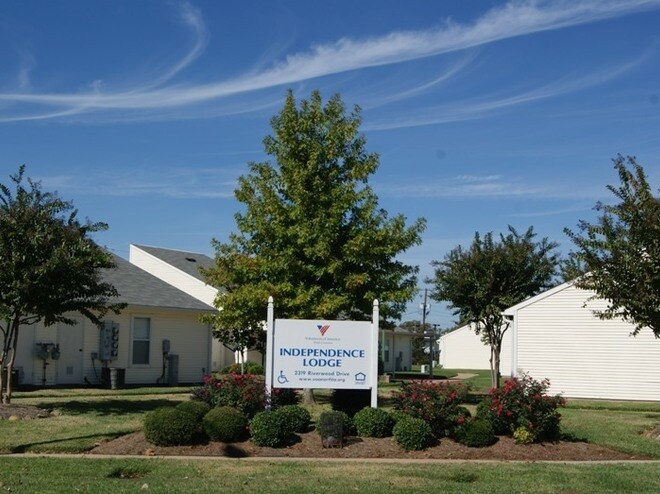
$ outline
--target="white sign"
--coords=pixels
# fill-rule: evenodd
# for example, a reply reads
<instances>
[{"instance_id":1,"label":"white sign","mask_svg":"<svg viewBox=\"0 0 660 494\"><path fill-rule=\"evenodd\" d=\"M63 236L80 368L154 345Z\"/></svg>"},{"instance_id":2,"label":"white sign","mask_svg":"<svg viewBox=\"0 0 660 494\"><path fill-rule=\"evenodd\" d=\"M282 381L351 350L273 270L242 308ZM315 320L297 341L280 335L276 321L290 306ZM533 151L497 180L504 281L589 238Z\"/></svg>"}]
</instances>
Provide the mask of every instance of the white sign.
<instances>
[{"instance_id":1,"label":"white sign","mask_svg":"<svg viewBox=\"0 0 660 494\"><path fill-rule=\"evenodd\" d=\"M371 407L377 407L378 357L378 324L379 316L378 301L374 300L372 321L341 321L274 319L274 304L271 296L268 303L266 365L266 385L270 388L371 389Z\"/></svg>"},{"instance_id":2,"label":"white sign","mask_svg":"<svg viewBox=\"0 0 660 494\"><path fill-rule=\"evenodd\" d=\"M369 389L371 385L371 322L298 320L290 320L276 319L274 329L273 383L274 387L293 388Z\"/></svg>"}]
</instances>

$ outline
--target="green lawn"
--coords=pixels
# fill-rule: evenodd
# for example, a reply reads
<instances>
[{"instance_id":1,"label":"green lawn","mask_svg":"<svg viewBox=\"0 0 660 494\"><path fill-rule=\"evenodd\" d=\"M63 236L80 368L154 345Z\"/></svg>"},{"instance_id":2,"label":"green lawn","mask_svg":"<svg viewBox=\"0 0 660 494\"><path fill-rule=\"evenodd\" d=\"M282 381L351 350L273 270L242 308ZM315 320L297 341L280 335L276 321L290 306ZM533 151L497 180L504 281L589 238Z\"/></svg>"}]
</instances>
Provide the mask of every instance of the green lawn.
<instances>
[{"instance_id":1,"label":"green lawn","mask_svg":"<svg viewBox=\"0 0 660 494\"><path fill-rule=\"evenodd\" d=\"M162 406L173 405L190 397L190 388L144 388L145 394L138 389L118 390L114 391L93 389L69 390L58 389L16 393L13 399L13 404L33 405L53 410L53 416L47 419L12 421L0 420L0 453L45 452L79 452L91 449L96 443L140 430L144 413Z\"/></svg>"},{"instance_id":2,"label":"green lawn","mask_svg":"<svg viewBox=\"0 0 660 494\"><path fill-rule=\"evenodd\" d=\"M191 461L152 458L132 459L9 457L0 457L0 492L71 492L118 493L145 490L152 492L206 492L218 490L220 484L226 492L339 492L404 492L491 493L524 492L528 493L575 492L660 492L660 466L657 462L634 464L559 464L461 462L457 463L403 464L364 462L301 461L206 459ZM143 413L163 405L173 405L189 398L189 388L144 388L123 390L51 390L15 393L13 403L46 406L54 411L53 418L0 422L0 452L83 452L93 447L95 443L141 429ZM641 432L660 424L660 403L609 402L590 400L570 400L563 414L563 430L566 435L630 453L660 458L660 442L643 436ZM329 406L329 391L317 390L317 404L311 409L313 417ZM397 385L386 385L379 390L384 402Z\"/></svg>"},{"instance_id":3,"label":"green lawn","mask_svg":"<svg viewBox=\"0 0 660 494\"><path fill-rule=\"evenodd\" d=\"M562 430L578 439L584 439L590 442L633 454L641 454L660 458L660 441L645 437L642 433L660 425L660 403L646 402L620 402L585 400L569 400L566 408L561 411L562 417Z\"/></svg>"},{"instance_id":4,"label":"green lawn","mask_svg":"<svg viewBox=\"0 0 660 494\"><path fill-rule=\"evenodd\" d=\"M0 458L0 490L15 493L35 493L80 492L84 493L173 492L195 493L200 492L338 493L357 492L365 493L404 492L411 494L437 492L450 493L614 493L625 492L654 493L660 491L660 469L657 464L633 464L601 465L597 464L461 463L400 464L353 461L345 462L201 459L196 461L149 458L142 459L56 458Z\"/></svg>"}]
</instances>

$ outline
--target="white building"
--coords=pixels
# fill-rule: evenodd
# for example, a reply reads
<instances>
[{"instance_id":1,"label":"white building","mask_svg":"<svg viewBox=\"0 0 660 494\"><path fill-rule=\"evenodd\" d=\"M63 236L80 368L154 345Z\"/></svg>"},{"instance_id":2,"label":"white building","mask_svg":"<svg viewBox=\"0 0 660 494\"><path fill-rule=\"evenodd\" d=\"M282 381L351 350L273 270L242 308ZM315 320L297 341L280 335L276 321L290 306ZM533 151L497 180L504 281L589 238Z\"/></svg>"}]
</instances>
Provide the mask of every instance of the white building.
<instances>
[{"instance_id":1,"label":"white building","mask_svg":"<svg viewBox=\"0 0 660 494\"><path fill-rule=\"evenodd\" d=\"M448 369L473 369L477 370L490 369L490 346L481 342L481 336L477 336L472 325L463 325L441 336L438 340L440 355L439 361L441 366ZM512 329L510 328L504 333L500 358L500 372L502 376L512 376Z\"/></svg>"},{"instance_id":2,"label":"white building","mask_svg":"<svg viewBox=\"0 0 660 494\"><path fill-rule=\"evenodd\" d=\"M527 373L537 379L550 378L551 393L562 393L567 397L660 401L660 339L655 338L651 330L644 327L636 337L630 336L635 326L621 320L602 320L593 315L592 310L604 310L607 302L599 299L589 300L594 293L579 289L569 282L542 293L506 310L504 314L512 318L513 354L513 366L518 374Z\"/></svg>"},{"instance_id":3,"label":"white building","mask_svg":"<svg viewBox=\"0 0 660 494\"><path fill-rule=\"evenodd\" d=\"M166 383L173 369L176 381L182 383L196 383L211 371L211 331L209 325L199 321L199 314L215 312L215 308L162 281L118 256L113 257L118 268L103 271L104 281L113 284L119 293L118 302L126 303L127 307L118 315L110 313L103 319L107 326L116 328L115 353L111 358L104 358L101 339L103 331L80 314L70 316L79 322L73 326L61 324L46 327L41 323L20 327L15 368L19 371L19 384L45 386L53 385L100 384L108 367L119 368L126 384ZM176 362L168 358L176 355Z\"/></svg>"},{"instance_id":4,"label":"white building","mask_svg":"<svg viewBox=\"0 0 660 494\"><path fill-rule=\"evenodd\" d=\"M551 393L562 393L565 397L583 398L660 401L660 340L655 337L650 329L642 329L636 337L630 336L635 326L619 319L602 321L591 311L605 309L606 302L599 299L589 300L594 293L576 288L571 281L537 295L507 309L504 313L512 323L505 336L501 360L503 376L514 374L519 376L526 373L538 380L549 378ZM489 350L469 328L465 326L440 337L441 364L447 368L470 369L488 369Z\"/></svg>"},{"instance_id":5,"label":"white building","mask_svg":"<svg viewBox=\"0 0 660 494\"><path fill-rule=\"evenodd\" d=\"M208 305L213 306L218 290L206 283L201 269L211 269L214 265L214 260L204 254L164 248L131 244L129 255L130 262L169 284ZM262 364L262 354L256 351L249 351L233 352L226 348L217 338L212 339L212 359L211 370L217 371L235 362L250 361Z\"/></svg>"}]
</instances>

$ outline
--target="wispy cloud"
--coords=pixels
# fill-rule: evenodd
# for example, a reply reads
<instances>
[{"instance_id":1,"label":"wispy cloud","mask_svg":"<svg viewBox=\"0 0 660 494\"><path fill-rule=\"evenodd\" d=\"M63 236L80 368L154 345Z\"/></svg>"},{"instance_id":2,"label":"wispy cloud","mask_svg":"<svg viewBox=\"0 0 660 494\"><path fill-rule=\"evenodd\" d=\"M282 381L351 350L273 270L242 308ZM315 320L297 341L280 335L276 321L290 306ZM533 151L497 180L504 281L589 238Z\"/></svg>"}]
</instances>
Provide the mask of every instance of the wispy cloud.
<instances>
[{"instance_id":1,"label":"wispy cloud","mask_svg":"<svg viewBox=\"0 0 660 494\"><path fill-rule=\"evenodd\" d=\"M343 38L333 43L314 46L308 51L290 55L268 68L248 73L232 79L203 84L183 83L168 86L164 85L196 60L201 54L207 42L206 31L198 11L187 5L182 9L182 19L196 34L196 39L190 51L177 63L153 80L129 89L115 92L93 91L69 93L30 93L20 92L0 94L0 101L15 103L12 115L4 110L0 117L0 122L27 119L43 119L92 111L99 112L135 110L156 113L165 110L196 105L248 92L285 85L338 73L408 61L466 49L505 39L594 22L660 7L660 0L603 1L591 0L579 2L568 0L551 2L550 1L513 1L491 10L471 24L463 24L447 21L435 28L426 30L395 32L383 36L364 39ZM547 88L503 100L477 104L468 114L458 109L454 118L469 118L477 113L536 99L572 89L571 84L561 87ZM30 113L28 107L43 110Z\"/></svg>"},{"instance_id":2,"label":"wispy cloud","mask_svg":"<svg viewBox=\"0 0 660 494\"><path fill-rule=\"evenodd\" d=\"M528 91L502 98L483 99L479 101L469 101L436 106L410 116L400 115L395 119L389 118L378 121L370 121L365 124L364 130L386 130L470 120L482 117L515 106L556 97L560 95L575 92L607 82L623 75L641 64L650 56L650 52L646 52L633 60L611 68L584 76L571 78L565 78Z\"/></svg>"},{"instance_id":3,"label":"wispy cloud","mask_svg":"<svg viewBox=\"0 0 660 494\"><path fill-rule=\"evenodd\" d=\"M575 205L570 207L539 211L532 211L517 213L510 214L511 217L528 218L546 217L555 216L572 213L593 210L593 204L587 205L583 204L581 205Z\"/></svg>"},{"instance_id":4,"label":"wispy cloud","mask_svg":"<svg viewBox=\"0 0 660 494\"><path fill-rule=\"evenodd\" d=\"M111 169L113 171L71 175L44 175L36 178L48 189L56 190L60 193L120 197L156 196L176 199L189 198L231 198L237 183L237 178L243 170L239 166L232 168L200 168L186 167L140 168L128 170Z\"/></svg>"},{"instance_id":5,"label":"wispy cloud","mask_svg":"<svg viewBox=\"0 0 660 494\"><path fill-rule=\"evenodd\" d=\"M597 188L592 186L578 187L568 187L562 183L534 183L515 177L508 177L501 175L490 175L480 176L465 175L450 178L431 180L426 180L422 183L411 183L399 182L395 184L374 184L379 195L403 198L409 197L433 199L440 198L448 198L467 199L472 198L495 199L583 199L587 198L596 199L602 198L603 194L602 188Z\"/></svg>"}]
</instances>

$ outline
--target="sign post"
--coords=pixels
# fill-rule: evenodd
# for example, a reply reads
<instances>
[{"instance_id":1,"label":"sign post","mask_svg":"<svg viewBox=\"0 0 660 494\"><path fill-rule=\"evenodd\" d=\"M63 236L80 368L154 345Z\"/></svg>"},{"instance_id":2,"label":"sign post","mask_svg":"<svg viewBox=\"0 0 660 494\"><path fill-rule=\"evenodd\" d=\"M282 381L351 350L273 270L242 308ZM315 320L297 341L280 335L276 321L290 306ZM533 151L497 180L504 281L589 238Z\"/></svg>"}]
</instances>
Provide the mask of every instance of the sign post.
<instances>
[{"instance_id":1,"label":"sign post","mask_svg":"<svg viewBox=\"0 0 660 494\"><path fill-rule=\"evenodd\" d=\"M375 408L377 404L378 364L378 321L379 316L378 301L374 301L372 321L342 321L275 319L273 300L270 296L268 303L266 361L266 384L268 392L275 388L371 389L371 406Z\"/></svg>"}]
</instances>

